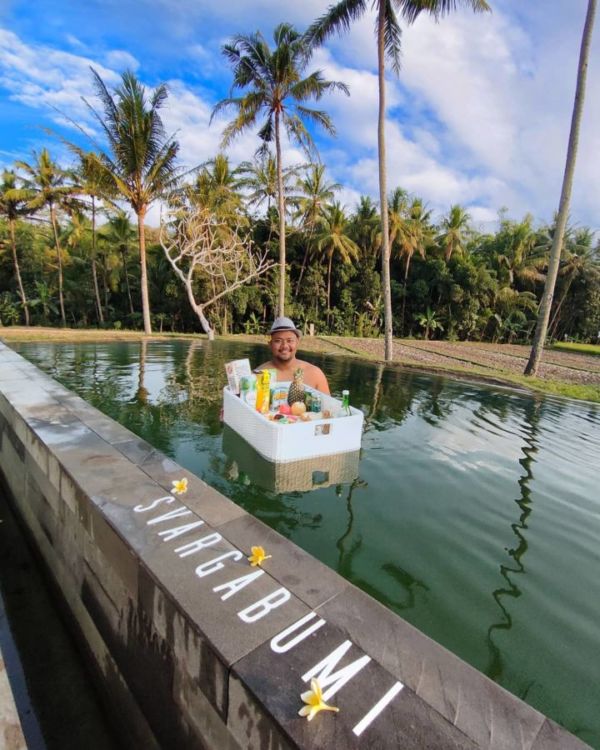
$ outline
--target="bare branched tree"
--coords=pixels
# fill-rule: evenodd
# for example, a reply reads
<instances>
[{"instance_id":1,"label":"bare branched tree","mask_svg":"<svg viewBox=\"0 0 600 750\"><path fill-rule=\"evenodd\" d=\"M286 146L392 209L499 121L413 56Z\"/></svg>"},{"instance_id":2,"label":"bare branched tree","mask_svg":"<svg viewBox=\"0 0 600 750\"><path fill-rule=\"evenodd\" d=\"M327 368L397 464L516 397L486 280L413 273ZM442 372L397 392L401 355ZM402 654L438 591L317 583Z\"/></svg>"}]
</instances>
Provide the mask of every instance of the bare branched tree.
<instances>
[{"instance_id":1,"label":"bare branched tree","mask_svg":"<svg viewBox=\"0 0 600 750\"><path fill-rule=\"evenodd\" d=\"M267 271L276 264L268 259L266 250L262 255L254 252L251 240L244 238L239 224L232 228L219 220L207 209L200 207L191 211L173 210L166 221L161 221L160 242L168 260L185 287L190 305L198 317L203 330L212 341L215 334L205 314L205 310L219 299ZM196 297L198 282L203 277L208 280L211 291L208 299L199 302Z\"/></svg>"}]
</instances>

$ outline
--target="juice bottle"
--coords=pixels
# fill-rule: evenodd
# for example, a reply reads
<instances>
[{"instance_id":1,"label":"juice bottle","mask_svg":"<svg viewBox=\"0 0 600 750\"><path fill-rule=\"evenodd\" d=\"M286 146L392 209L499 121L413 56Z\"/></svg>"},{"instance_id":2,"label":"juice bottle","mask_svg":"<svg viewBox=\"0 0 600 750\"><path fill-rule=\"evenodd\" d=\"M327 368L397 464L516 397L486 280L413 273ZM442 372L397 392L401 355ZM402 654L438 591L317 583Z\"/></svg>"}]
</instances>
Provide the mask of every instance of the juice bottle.
<instances>
[{"instance_id":1,"label":"juice bottle","mask_svg":"<svg viewBox=\"0 0 600 750\"><path fill-rule=\"evenodd\" d=\"M257 411L264 414L268 413L270 404L270 385L271 375L268 370L263 370L258 374L257 381L256 406Z\"/></svg>"}]
</instances>

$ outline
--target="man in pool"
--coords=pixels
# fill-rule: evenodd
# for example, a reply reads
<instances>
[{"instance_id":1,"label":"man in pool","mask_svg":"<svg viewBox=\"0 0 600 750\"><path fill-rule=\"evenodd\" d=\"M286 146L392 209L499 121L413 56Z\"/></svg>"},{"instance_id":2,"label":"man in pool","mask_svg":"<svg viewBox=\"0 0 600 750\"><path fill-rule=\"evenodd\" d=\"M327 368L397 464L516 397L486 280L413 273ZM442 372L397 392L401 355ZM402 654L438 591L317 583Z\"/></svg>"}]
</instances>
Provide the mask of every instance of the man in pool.
<instances>
[{"instance_id":1,"label":"man in pool","mask_svg":"<svg viewBox=\"0 0 600 750\"><path fill-rule=\"evenodd\" d=\"M278 317L274 321L269 333L270 337L269 344L271 352L271 360L260 365L256 370L271 369L276 369L278 374L277 381L292 381L295 371L300 367L304 372L303 379L305 384L326 394L330 394L327 378L320 368L305 361L296 358L296 351L301 333L295 326L292 320L286 317Z\"/></svg>"}]
</instances>

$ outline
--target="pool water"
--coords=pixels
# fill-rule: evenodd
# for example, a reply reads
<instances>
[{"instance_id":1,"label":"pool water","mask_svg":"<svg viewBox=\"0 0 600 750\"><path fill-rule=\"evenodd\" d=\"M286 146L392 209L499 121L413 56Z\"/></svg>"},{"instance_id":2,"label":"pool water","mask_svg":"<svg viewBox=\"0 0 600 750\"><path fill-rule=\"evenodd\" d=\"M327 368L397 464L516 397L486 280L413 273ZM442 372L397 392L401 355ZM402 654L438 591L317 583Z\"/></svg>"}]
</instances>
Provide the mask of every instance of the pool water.
<instances>
[{"instance_id":1,"label":"pool water","mask_svg":"<svg viewBox=\"0 0 600 750\"><path fill-rule=\"evenodd\" d=\"M263 470L247 471L235 443L219 421L226 361L248 357L253 365L268 359L267 347L234 342L181 341L96 344L20 344L15 349L73 390L334 569L441 644L593 746L600 749L600 555L600 410L596 405L527 394L512 390L417 374L343 357L302 355L325 370L334 396L349 388L352 404L365 413L365 430L357 470L344 474L337 485L315 479L315 490L278 492Z\"/></svg>"}]
</instances>

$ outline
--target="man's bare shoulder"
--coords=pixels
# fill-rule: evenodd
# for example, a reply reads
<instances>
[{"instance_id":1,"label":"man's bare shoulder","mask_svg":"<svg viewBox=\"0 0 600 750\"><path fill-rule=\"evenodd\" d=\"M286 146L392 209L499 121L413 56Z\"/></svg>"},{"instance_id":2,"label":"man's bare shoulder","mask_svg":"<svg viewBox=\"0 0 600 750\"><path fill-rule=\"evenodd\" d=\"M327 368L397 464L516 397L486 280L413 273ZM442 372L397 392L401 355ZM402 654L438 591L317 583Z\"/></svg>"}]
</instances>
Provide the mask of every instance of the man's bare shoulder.
<instances>
[{"instance_id":1,"label":"man's bare shoulder","mask_svg":"<svg viewBox=\"0 0 600 750\"><path fill-rule=\"evenodd\" d=\"M305 378L305 382L314 388L328 394L330 393L328 382L326 377L322 370L317 366L302 360L297 360L298 365L304 370Z\"/></svg>"}]
</instances>

